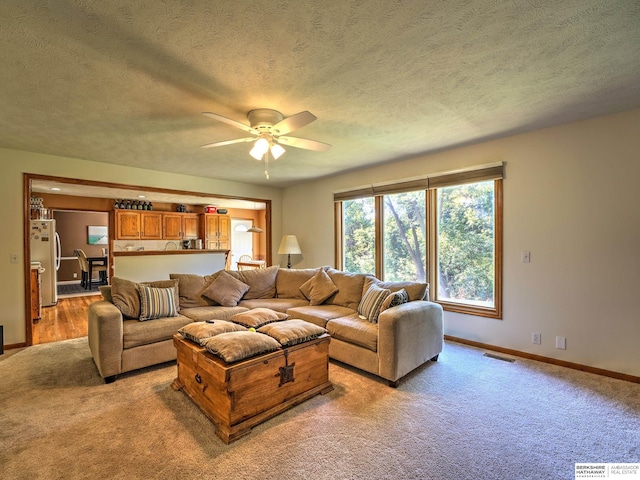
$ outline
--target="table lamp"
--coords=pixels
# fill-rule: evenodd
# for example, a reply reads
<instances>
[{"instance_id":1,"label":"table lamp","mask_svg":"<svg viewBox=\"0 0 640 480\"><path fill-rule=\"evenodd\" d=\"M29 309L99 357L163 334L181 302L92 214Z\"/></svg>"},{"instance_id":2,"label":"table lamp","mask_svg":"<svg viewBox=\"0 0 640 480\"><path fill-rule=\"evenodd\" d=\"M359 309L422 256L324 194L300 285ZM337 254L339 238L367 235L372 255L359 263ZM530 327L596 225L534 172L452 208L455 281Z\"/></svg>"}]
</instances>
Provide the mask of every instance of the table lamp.
<instances>
[{"instance_id":1,"label":"table lamp","mask_svg":"<svg viewBox=\"0 0 640 480\"><path fill-rule=\"evenodd\" d=\"M288 254L288 259L287 268L291 269L291 254L301 254L300 246L295 235L285 235L282 239L281 243L279 247L278 254Z\"/></svg>"}]
</instances>

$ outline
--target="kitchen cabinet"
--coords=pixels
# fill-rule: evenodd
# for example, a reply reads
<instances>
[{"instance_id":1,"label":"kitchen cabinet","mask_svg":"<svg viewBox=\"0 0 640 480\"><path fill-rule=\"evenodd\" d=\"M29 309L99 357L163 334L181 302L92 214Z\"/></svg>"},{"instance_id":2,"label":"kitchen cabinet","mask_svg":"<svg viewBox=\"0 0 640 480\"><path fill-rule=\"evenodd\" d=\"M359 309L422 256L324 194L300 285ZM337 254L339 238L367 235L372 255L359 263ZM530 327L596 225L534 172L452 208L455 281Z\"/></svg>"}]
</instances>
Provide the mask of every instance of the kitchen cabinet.
<instances>
[{"instance_id":1,"label":"kitchen cabinet","mask_svg":"<svg viewBox=\"0 0 640 480\"><path fill-rule=\"evenodd\" d=\"M161 212L142 212L126 210L118 210L116 213L116 240L140 240L155 240L162 239L162 220L163 216Z\"/></svg>"},{"instance_id":2,"label":"kitchen cabinet","mask_svg":"<svg viewBox=\"0 0 640 480\"><path fill-rule=\"evenodd\" d=\"M140 212L140 225L141 223L140 239L147 240L155 240L162 239L162 213L158 212Z\"/></svg>"},{"instance_id":3,"label":"kitchen cabinet","mask_svg":"<svg viewBox=\"0 0 640 480\"><path fill-rule=\"evenodd\" d=\"M165 213L162 218L163 226L163 239L172 240L194 239L198 237L200 230L200 214L170 213Z\"/></svg>"},{"instance_id":4,"label":"kitchen cabinet","mask_svg":"<svg viewBox=\"0 0 640 480\"><path fill-rule=\"evenodd\" d=\"M129 239L140 239L140 213L128 210L119 210L115 212L116 224L116 239L120 239L124 240Z\"/></svg>"},{"instance_id":5,"label":"kitchen cabinet","mask_svg":"<svg viewBox=\"0 0 640 480\"><path fill-rule=\"evenodd\" d=\"M229 215L211 214L204 214L204 232L203 236L204 240L205 248L210 249L230 249L230 225L231 223Z\"/></svg>"}]
</instances>

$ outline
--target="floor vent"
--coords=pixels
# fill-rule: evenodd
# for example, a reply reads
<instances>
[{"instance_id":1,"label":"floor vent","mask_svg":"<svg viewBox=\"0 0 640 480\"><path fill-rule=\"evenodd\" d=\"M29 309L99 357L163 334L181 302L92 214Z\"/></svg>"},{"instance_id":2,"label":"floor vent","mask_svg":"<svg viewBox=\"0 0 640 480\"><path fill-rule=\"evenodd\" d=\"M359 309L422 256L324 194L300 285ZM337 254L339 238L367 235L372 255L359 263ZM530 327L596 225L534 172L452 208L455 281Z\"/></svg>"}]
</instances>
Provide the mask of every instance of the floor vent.
<instances>
[{"instance_id":1,"label":"floor vent","mask_svg":"<svg viewBox=\"0 0 640 480\"><path fill-rule=\"evenodd\" d=\"M515 359L501 356L501 355L490 353L484 353L484 356L495 359L511 363L515 362Z\"/></svg>"}]
</instances>

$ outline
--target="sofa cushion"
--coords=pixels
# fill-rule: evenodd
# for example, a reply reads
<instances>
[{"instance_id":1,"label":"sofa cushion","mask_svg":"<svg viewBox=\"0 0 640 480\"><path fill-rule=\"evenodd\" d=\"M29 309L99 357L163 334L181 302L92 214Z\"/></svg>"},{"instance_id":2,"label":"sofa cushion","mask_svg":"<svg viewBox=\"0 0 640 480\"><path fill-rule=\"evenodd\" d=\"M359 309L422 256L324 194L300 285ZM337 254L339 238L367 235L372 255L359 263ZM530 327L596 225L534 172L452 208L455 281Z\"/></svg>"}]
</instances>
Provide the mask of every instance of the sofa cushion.
<instances>
[{"instance_id":1,"label":"sofa cushion","mask_svg":"<svg viewBox=\"0 0 640 480\"><path fill-rule=\"evenodd\" d=\"M285 269L283 268L278 270L276 278L276 294L278 298L303 299L307 299L300 290L300 286L313 277L319 269Z\"/></svg>"},{"instance_id":2,"label":"sofa cushion","mask_svg":"<svg viewBox=\"0 0 640 480\"><path fill-rule=\"evenodd\" d=\"M358 307L358 312L360 316L372 323L377 323L381 308L383 303L390 294L390 290L381 288L374 284L371 285L363 296Z\"/></svg>"},{"instance_id":3,"label":"sofa cushion","mask_svg":"<svg viewBox=\"0 0 640 480\"><path fill-rule=\"evenodd\" d=\"M301 293L308 299L311 305L320 305L332 295L338 291L338 288L323 269L319 269L313 277L301 285L300 288Z\"/></svg>"},{"instance_id":4,"label":"sofa cushion","mask_svg":"<svg viewBox=\"0 0 640 480\"><path fill-rule=\"evenodd\" d=\"M113 303L122 313L127 318L138 319L140 316L140 296L138 288L139 285L144 285L161 288L174 288L174 302L178 311L180 308L178 289L178 282L175 280L163 280L137 283L120 277L115 276L111 278L111 294Z\"/></svg>"},{"instance_id":5,"label":"sofa cushion","mask_svg":"<svg viewBox=\"0 0 640 480\"><path fill-rule=\"evenodd\" d=\"M187 324L192 322L192 320L182 315L175 317L163 318L152 321L141 322L135 319L123 320L123 347L126 349L142 345L151 344L171 339L174 334L182 327Z\"/></svg>"},{"instance_id":6,"label":"sofa cushion","mask_svg":"<svg viewBox=\"0 0 640 480\"><path fill-rule=\"evenodd\" d=\"M328 320L350 315L356 313L354 309L349 308L336 305L322 305L318 306L314 306L294 307L286 311L292 319L301 319L320 326L324 328Z\"/></svg>"},{"instance_id":7,"label":"sofa cushion","mask_svg":"<svg viewBox=\"0 0 640 480\"><path fill-rule=\"evenodd\" d=\"M355 313L351 315L330 320L326 323L326 329L331 336L337 339L361 346L375 352L377 351L378 332L378 328L377 324L359 318L359 314Z\"/></svg>"},{"instance_id":8,"label":"sofa cushion","mask_svg":"<svg viewBox=\"0 0 640 480\"><path fill-rule=\"evenodd\" d=\"M231 271L226 272L250 287L244 295L244 299L274 298L276 295L276 277L278 272L279 266L276 265L271 267L238 271Z\"/></svg>"},{"instance_id":9,"label":"sofa cushion","mask_svg":"<svg viewBox=\"0 0 640 480\"><path fill-rule=\"evenodd\" d=\"M238 324L229 321L221 320L217 320L209 322L195 322L187 324L178 330L179 333L186 338L198 344L200 344L205 339L224 333L236 331L246 331L246 328Z\"/></svg>"},{"instance_id":10,"label":"sofa cushion","mask_svg":"<svg viewBox=\"0 0 640 480\"><path fill-rule=\"evenodd\" d=\"M178 315L174 297L175 288L160 288L143 285L139 285L138 288L140 299L140 313L139 320L143 321L156 319L164 317L174 317Z\"/></svg>"},{"instance_id":11,"label":"sofa cushion","mask_svg":"<svg viewBox=\"0 0 640 480\"><path fill-rule=\"evenodd\" d=\"M376 283L379 287L389 289L392 293L404 288L408 295L409 301L424 300L429 300L428 291L429 284L425 283L405 281L399 282L383 282L371 276L368 276L365 283L365 292L370 283Z\"/></svg>"},{"instance_id":12,"label":"sofa cushion","mask_svg":"<svg viewBox=\"0 0 640 480\"><path fill-rule=\"evenodd\" d=\"M284 347L291 346L309 341L318 337L326 333L326 329L311 323L297 319L287 320L275 323L271 323L260 328L258 332L268 335L276 340Z\"/></svg>"},{"instance_id":13,"label":"sofa cushion","mask_svg":"<svg viewBox=\"0 0 640 480\"><path fill-rule=\"evenodd\" d=\"M250 287L225 271L222 271L213 282L206 287L201 293L201 295L212 300L221 305L227 307L235 307L244 294L248 291Z\"/></svg>"},{"instance_id":14,"label":"sofa cushion","mask_svg":"<svg viewBox=\"0 0 640 480\"><path fill-rule=\"evenodd\" d=\"M273 298L269 299L255 299L247 300L243 299L239 302L239 306L245 307L248 309L258 308L262 307L285 313L290 308L302 306L308 306L309 304L308 300L304 299L280 298Z\"/></svg>"},{"instance_id":15,"label":"sofa cushion","mask_svg":"<svg viewBox=\"0 0 640 480\"><path fill-rule=\"evenodd\" d=\"M276 340L267 335L260 333L248 331L236 332L223 333L205 340L201 343L209 352L220 357L226 362L230 363L252 357L260 354L277 350L280 348L280 343Z\"/></svg>"},{"instance_id":16,"label":"sofa cushion","mask_svg":"<svg viewBox=\"0 0 640 480\"><path fill-rule=\"evenodd\" d=\"M248 328L257 328L270 323L288 319L289 315L285 313L279 312L266 308L256 308L252 310L234 315L230 320L233 322Z\"/></svg>"},{"instance_id":17,"label":"sofa cushion","mask_svg":"<svg viewBox=\"0 0 640 480\"><path fill-rule=\"evenodd\" d=\"M190 308L203 306L216 305L217 303L212 300L202 296L202 292L217 276L221 272L217 272L212 275L204 276L193 274L178 274L172 273L169 275L170 279L178 280L178 289L180 301L180 308Z\"/></svg>"},{"instance_id":18,"label":"sofa cushion","mask_svg":"<svg viewBox=\"0 0 640 480\"><path fill-rule=\"evenodd\" d=\"M357 310L359 304L365 290L363 289L365 280L368 276L364 274L345 272L330 268L327 272L329 276L338 289L337 293L328 298L325 302L328 304L339 305Z\"/></svg>"},{"instance_id":19,"label":"sofa cushion","mask_svg":"<svg viewBox=\"0 0 640 480\"><path fill-rule=\"evenodd\" d=\"M390 308L409 302L409 298L407 293L405 289L402 288L396 292L391 292L383 302L380 310L381 312Z\"/></svg>"},{"instance_id":20,"label":"sofa cushion","mask_svg":"<svg viewBox=\"0 0 640 480\"><path fill-rule=\"evenodd\" d=\"M234 315L248 310L248 309L240 306L234 307L226 307L218 305L212 306L197 307L186 309L182 309L179 313L195 321L218 320L228 320Z\"/></svg>"}]
</instances>

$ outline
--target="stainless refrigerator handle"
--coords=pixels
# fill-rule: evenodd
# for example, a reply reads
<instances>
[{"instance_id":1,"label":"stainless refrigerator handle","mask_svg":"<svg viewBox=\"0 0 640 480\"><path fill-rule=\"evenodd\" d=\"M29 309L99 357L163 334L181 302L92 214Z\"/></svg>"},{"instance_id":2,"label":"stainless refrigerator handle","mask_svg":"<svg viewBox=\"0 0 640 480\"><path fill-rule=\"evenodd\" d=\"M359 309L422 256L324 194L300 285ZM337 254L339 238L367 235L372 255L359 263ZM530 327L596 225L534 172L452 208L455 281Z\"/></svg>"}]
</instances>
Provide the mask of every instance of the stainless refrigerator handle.
<instances>
[{"instance_id":1,"label":"stainless refrigerator handle","mask_svg":"<svg viewBox=\"0 0 640 480\"><path fill-rule=\"evenodd\" d=\"M55 254L56 256L56 271L59 270L61 262L61 245L59 233L55 232L56 244L56 250Z\"/></svg>"}]
</instances>

